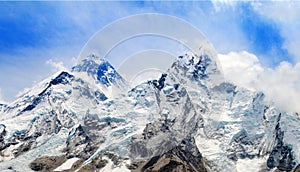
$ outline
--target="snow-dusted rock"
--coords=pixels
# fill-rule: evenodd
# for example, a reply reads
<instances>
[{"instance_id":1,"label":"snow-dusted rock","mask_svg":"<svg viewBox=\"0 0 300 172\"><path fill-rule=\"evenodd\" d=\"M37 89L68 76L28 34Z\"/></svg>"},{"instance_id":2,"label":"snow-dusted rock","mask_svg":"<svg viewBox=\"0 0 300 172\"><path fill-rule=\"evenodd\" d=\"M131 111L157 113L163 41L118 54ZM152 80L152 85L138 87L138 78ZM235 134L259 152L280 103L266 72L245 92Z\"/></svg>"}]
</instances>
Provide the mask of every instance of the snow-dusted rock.
<instances>
[{"instance_id":1,"label":"snow-dusted rock","mask_svg":"<svg viewBox=\"0 0 300 172\"><path fill-rule=\"evenodd\" d=\"M214 56L214 52L210 49L206 50L202 48L199 54L188 53L178 57L169 69L158 78L138 85L131 89L121 75L104 59L91 55L72 68L72 72L63 71L54 75L38 84L9 105L1 106L0 127L0 171L9 170L49 170L108 171L169 171L173 170L208 171L243 171L250 168L249 164L256 163L250 169L270 171L277 169L285 171L289 171L299 168L300 154L300 118L296 115L282 112L264 99L265 95L261 92L248 90L224 81Z\"/></svg>"}]
</instances>

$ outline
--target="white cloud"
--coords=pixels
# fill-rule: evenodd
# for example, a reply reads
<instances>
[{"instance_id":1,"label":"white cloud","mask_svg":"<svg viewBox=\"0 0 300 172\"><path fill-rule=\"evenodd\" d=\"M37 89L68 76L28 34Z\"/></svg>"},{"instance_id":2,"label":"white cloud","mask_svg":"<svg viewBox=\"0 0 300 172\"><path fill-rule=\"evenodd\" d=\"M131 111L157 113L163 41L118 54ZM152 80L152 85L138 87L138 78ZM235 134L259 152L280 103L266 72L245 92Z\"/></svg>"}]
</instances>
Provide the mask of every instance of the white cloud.
<instances>
[{"instance_id":1,"label":"white cloud","mask_svg":"<svg viewBox=\"0 0 300 172\"><path fill-rule=\"evenodd\" d=\"M68 47L59 47L41 48L37 49L33 48L20 48L17 53L12 55L3 53L0 52L0 56L1 60L0 67L0 79L6 82L0 82L0 88L2 88L2 95L6 101L10 102L14 101L18 93L26 87L31 87L42 80L50 76L58 71L58 70L63 69L63 66L69 69L77 62L77 58L74 57L78 55L78 52L74 50L80 49L76 46Z\"/></svg>"},{"instance_id":2,"label":"white cloud","mask_svg":"<svg viewBox=\"0 0 300 172\"><path fill-rule=\"evenodd\" d=\"M300 24L299 20L300 12L300 1L252 1L250 2L246 2L247 4L252 6L254 11L265 19L272 21L274 27L278 28L280 32L280 36L284 39L283 46L280 48L286 49L291 56L295 63L300 61L300 49L297 47L300 43ZM226 33L226 25L220 25L222 29L221 31L219 30L213 34L208 35L208 36L217 48L219 52L224 53L231 51L249 50L249 42L242 41L244 35L240 35L241 29L239 25L237 30L235 26L241 19L237 16L242 14L236 13L240 7L241 2L237 1L227 0L212 0L213 7L217 14L223 14L224 18L223 20L221 16L217 16L218 22L217 24L222 23L222 21L226 21L229 25L229 32ZM214 38L218 33L223 34L227 35L224 36L220 35L218 40ZM238 20L233 20L225 18L233 13L232 17L230 18ZM228 42L229 39L232 44L224 44L224 42ZM212 14L209 21L214 17ZM228 39L227 40L221 39L223 37ZM211 27L210 30L214 29L214 27ZM275 58L274 56L269 58ZM205 29L202 31L206 31ZM221 47L224 46L225 48Z\"/></svg>"},{"instance_id":3,"label":"white cloud","mask_svg":"<svg viewBox=\"0 0 300 172\"><path fill-rule=\"evenodd\" d=\"M264 71L263 67L259 64L259 60L256 56L245 51L243 51L238 53L236 52L229 52L231 53L225 55L221 54L219 54L219 59L223 69L225 78L239 85L244 86L249 88L253 88L259 77L259 74L263 72Z\"/></svg>"},{"instance_id":4,"label":"white cloud","mask_svg":"<svg viewBox=\"0 0 300 172\"><path fill-rule=\"evenodd\" d=\"M64 70L67 68L63 65L65 64L61 61L57 62L52 59L50 59L46 61L46 64L50 65L53 69L53 72L62 71L60 70Z\"/></svg>"},{"instance_id":5,"label":"white cloud","mask_svg":"<svg viewBox=\"0 0 300 172\"><path fill-rule=\"evenodd\" d=\"M227 80L236 84L247 88L252 89L263 91L266 95L268 100L273 101L277 107L281 108L282 110L295 112L296 111L300 111L299 101L300 103L300 63L293 65L287 62L281 62L277 67L273 69L264 67L259 63L258 58L254 55L244 51L242 52L232 52L228 54L219 54L219 59L224 71L224 75Z\"/></svg>"},{"instance_id":6,"label":"white cloud","mask_svg":"<svg viewBox=\"0 0 300 172\"><path fill-rule=\"evenodd\" d=\"M230 0L211 0L213 5L216 12L218 12L222 9L230 8L234 8L236 4L238 1Z\"/></svg>"},{"instance_id":7,"label":"white cloud","mask_svg":"<svg viewBox=\"0 0 300 172\"><path fill-rule=\"evenodd\" d=\"M69 68L73 65L74 61L69 58L78 55L85 42L91 36L99 29L121 17L147 12L158 12L176 16L184 19L194 25L207 36L208 40L213 43L217 50L222 53L226 53L233 51L247 50L249 43L245 37L238 23L240 19L236 10L236 1L225 0L223 1L213 1L214 9L206 8L205 3L191 2L186 4L169 2L147 2L143 7L137 6L131 3L115 2L107 2L72 3L66 2L57 4L52 2L46 3L56 10L47 11L40 17L33 17L33 20L42 20L35 23L43 24L37 26L39 30L43 30L38 27L58 26L62 27L50 27L57 30L51 30L51 38L46 36L45 32L40 32L47 40L44 47L37 46L31 49L23 49L15 55L26 54L26 63L33 63L25 66L23 61L20 61L20 57L16 57L17 60L4 67L0 63L1 68L0 77L7 82L0 83L5 99L11 102L16 94L25 87L29 87L33 85L32 81L38 81L50 75L55 71L62 69L62 66ZM286 41L284 46L295 56L300 53L299 45L300 27L299 29L300 22L297 22L300 14L300 2L271 2L266 5L258 2L251 2L259 14L274 19L275 22L280 24L281 31ZM30 11L20 5L16 11L27 13ZM45 60L56 56L55 60L49 61L46 65ZM257 67L261 67L258 62L252 61ZM31 10L30 15L35 16L36 12ZM8 55L0 55L1 59ZM52 15L46 15L47 12Z\"/></svg>"}]
</instances>

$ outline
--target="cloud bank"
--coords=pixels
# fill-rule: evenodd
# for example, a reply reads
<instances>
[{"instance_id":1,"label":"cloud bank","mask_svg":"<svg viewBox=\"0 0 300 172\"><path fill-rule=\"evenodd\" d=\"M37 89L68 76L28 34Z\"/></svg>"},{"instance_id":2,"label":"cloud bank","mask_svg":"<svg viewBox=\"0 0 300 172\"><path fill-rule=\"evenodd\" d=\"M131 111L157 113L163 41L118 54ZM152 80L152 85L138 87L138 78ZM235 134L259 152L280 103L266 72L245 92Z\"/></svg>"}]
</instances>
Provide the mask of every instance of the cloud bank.
<instances>
[{"instance_id":1,"label":"cloud bank","mask_svg":"<svg viewBox=\"0 0 300 172\"><path fill-rule=\"evenodd\" d=\"M253 54L243 51L241 52L231 52L227 54L219 54L219 59L223 68L224 75L227 80L241 86L254 90L263 91L266 95L267 100L274 102L276 106L283 110L293 112L300 112L300 108L299 104L300 100L300 63L292 64L288 62L283 61L275 68L270 68L262 66L260 62L257 57Z\"/></svg>"}]
</instances>

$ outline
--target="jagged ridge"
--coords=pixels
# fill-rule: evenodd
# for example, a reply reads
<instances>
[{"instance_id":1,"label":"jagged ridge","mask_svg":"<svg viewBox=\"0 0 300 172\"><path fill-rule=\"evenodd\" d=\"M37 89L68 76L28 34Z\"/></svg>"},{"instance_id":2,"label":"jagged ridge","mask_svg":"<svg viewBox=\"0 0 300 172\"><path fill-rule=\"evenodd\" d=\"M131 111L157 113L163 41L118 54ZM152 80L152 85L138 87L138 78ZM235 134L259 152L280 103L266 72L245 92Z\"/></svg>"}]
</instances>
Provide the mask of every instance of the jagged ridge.
<instances>
[{"instance_id":1,"label":"jagged ridge","mask_svg":"<svg viewBox=\"0 0 300 172\"><path fill-rule=\"evenodd\" d=\"M61 169L68 162L75 159L68 169L83 171L93 171L103 169L109 171L121 169L125 171L170 171L174 170L205 171L241 171L246 162L257 162L261 164L257 169L271 170L276 169L288 171L295 170L299 161L299 144L300 139L299 126L299 118L293 115L281 112L264 101L264 94L259 92L253 92L226 82L213 82L221 73L216 68L216 62L207 54L196 55L188 52L185 56L180 56L160 79L143 83L130 90L127 95L122 94L114 98L107 95L107 88L120 89L126 89L126 82L107 61L94 55L89 56L72 69L72 73L68 72L61 73L30 91L10 105L4 107L0 120L0 132L1 170L33 170L37 171ZM54 159L58 162L52 164Z\"/></svg>"}]
</instances>

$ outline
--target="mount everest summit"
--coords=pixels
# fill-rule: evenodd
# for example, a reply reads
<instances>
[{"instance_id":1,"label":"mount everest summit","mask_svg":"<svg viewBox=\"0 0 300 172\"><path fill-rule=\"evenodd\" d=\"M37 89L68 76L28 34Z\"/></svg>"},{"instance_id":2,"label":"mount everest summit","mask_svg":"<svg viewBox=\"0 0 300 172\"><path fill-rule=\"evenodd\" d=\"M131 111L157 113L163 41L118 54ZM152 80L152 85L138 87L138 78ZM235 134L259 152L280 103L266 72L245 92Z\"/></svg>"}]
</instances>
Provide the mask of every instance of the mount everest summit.
<instances>
[{"instance_id":1,"label":"mount everest summit","mask_svg":"<svg viewBox=\"0 0 300 172\"><path fill-rule=\"evenodd\" d=\"M281 111L268 102L264 100L265 95L261 92L251 91L224 81L216 63L213 50L202 48L198 54L190 53L178 57L166 72L162 74L160 78L139 84L132 88L127 82L114 68L109 62L94 54L89 55L69 71L62 71L41 82L8 105L0 105L0 171L107 171L133 172L143 171L147 172L190 171L200 172L217 171L243 172L248 171L300 171L300 120L298 116Z\"/></svg>"}]
</instances>

